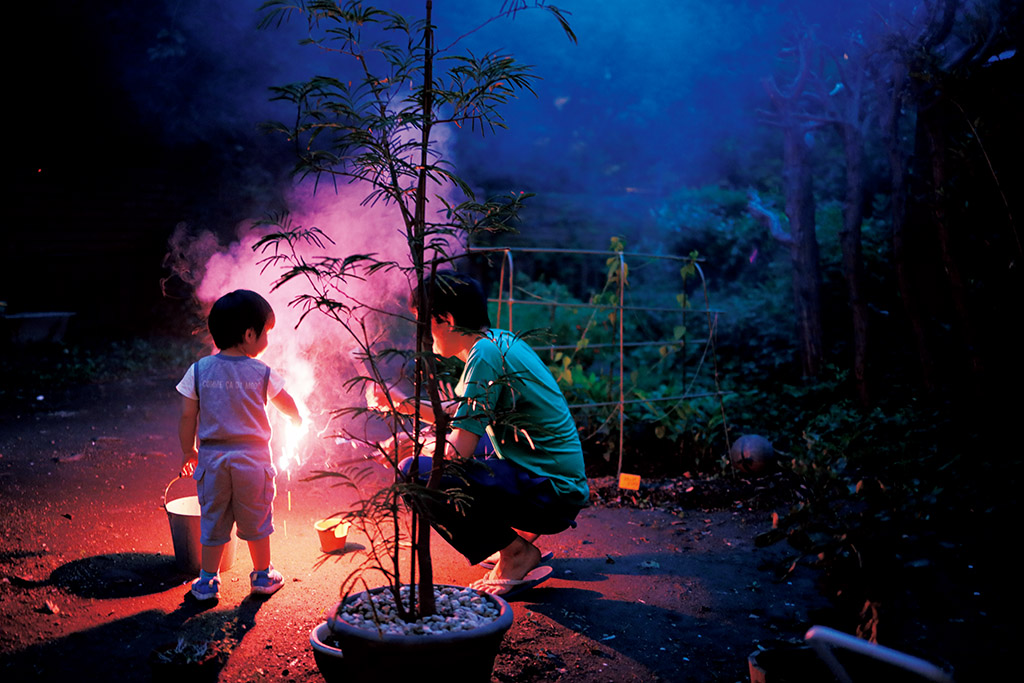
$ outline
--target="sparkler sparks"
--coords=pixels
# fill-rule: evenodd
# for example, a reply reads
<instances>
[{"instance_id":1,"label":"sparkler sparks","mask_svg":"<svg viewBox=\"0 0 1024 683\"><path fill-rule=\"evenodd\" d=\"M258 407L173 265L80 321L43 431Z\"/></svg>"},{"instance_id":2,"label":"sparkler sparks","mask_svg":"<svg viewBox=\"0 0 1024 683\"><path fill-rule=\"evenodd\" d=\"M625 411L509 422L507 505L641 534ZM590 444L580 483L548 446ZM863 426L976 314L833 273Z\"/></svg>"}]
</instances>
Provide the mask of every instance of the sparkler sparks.
<instances>
[{"instance_id":1,"label":"sparkler sparks","mask_svg":"<svg viewBox=\"0 0 1024 683\"><path fill-rule=\"evenodd\" d=\"M290 479L290 469L293 463L299 461L299 453L300 445L303 439L309 431L309 422L308 417L304 417L303 421L300 425L296 425L288 421L284 428L284 436L281 455L278 462L279 469L285 471ZM307 415L304 407L300 406L300 414Z\"/></svg>"}]
</instances>

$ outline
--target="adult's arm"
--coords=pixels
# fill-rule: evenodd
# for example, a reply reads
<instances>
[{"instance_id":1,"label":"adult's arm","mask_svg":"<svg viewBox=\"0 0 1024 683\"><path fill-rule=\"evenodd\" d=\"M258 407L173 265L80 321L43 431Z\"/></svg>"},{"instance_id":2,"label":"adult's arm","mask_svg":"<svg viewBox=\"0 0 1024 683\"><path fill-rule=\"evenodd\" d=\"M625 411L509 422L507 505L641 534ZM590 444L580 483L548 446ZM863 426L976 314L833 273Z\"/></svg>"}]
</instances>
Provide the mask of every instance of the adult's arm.
<instances>
[{"instance_id":1,"label":"adult's arm","mask_svg":"<svg viewBox=\"0 0 1024 683\"><path fill-rule=\"evenodd\" d=\"M394 412L402 415L411 416L415 411L415 402L396 389L390 389L390 400L382 388L376 385L372 385L366 390L367 407L382 412L387 412L394 408ZM429 400L421 400L420 405L420 419L429 424L435 424L435 415Z\"/></svg>"},{"instance_id":2,"label":"adult's arm","mask_svg":"<svg viewBox=\"0 0 1024 683\"><path fill-rule=\"evenodd\" d=\"M481 437L467 430L459 429L454 429L448 439L448 447L446 451L446 455L449 459L456 460L472 458L477 445Z\"/></svg>"}]
</instances>

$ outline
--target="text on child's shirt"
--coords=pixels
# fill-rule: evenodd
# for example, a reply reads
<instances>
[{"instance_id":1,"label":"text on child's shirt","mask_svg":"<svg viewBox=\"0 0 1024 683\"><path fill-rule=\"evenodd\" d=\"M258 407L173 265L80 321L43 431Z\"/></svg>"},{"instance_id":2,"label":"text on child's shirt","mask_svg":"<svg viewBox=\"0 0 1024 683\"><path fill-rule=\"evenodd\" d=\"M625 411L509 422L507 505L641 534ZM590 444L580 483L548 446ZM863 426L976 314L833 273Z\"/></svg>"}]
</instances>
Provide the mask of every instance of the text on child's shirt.
<instances>
[{"instance_id":1,"label":"text on child's shirt","mask_svg":"<svg viewBox=\"0 0 1024 683\"><path fill-rule=\"evenodd\" d=\"M215 389L250 389L257 390L262 388L262 381L249 381L249 382L225 380L202 380L200 384L202 388Z\"/></svg>"}]
</instances>

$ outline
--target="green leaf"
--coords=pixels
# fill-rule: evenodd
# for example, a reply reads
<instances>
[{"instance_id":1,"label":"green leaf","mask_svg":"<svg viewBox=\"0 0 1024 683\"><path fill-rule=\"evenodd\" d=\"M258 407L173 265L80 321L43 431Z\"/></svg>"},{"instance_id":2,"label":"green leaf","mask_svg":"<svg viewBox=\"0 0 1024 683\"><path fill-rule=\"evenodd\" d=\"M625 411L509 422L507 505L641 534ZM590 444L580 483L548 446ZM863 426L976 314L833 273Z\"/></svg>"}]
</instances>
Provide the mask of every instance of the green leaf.
<instances>
[{"instance_id":1,"label":"green leaf","mask_svg":"<svg viewBox=\"0 0 1024 683\"><path fill-rule=\"evenodd\" d=\"M575 44L578 44L577 38L564 14L569 14L569 12L560 9L553 5L548 5L544 7L556 18L567 37Z\"/></svg>"}]
</instances>

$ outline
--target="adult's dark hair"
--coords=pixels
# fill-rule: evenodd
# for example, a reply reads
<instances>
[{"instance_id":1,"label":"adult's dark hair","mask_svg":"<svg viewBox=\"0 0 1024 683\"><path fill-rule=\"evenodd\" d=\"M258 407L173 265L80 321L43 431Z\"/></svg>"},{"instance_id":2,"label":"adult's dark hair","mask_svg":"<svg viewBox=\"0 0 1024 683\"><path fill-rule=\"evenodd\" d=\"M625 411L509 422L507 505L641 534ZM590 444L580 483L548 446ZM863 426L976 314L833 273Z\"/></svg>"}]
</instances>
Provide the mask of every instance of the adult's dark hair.
<instances>
[{"instance_id":1,"label":"adult's dark hair","mask_svg":"<svg viewBox=\"0 0 1024 683\"><path fill-rule=\"evenodd\" d=\"M248 290L239 289L224 295L215 302L208 317L208 328L217 347L222 350L236 346L244 341L246 329L253 329L257 337L261 335L268 322L274 318L274 313L270 304L258 293Z\"/></svg>"},{"instance_id":2,"label":"adult's dark hair","mask_svg":"<svg viewBox=\"0 0 1024 683\"><path fill-rule=\"evenodd\" d=\"M455 326L475 331L491 327L487 306L487 299L480 284L474 278L452 271L440 271L435 274L433 282L427 281L428 290L433 285L433 304L431 314L434 319L439 320L451 313ZM418 293L413 289L412 306L418 309Z\"/></svg>"}]
</instances>

